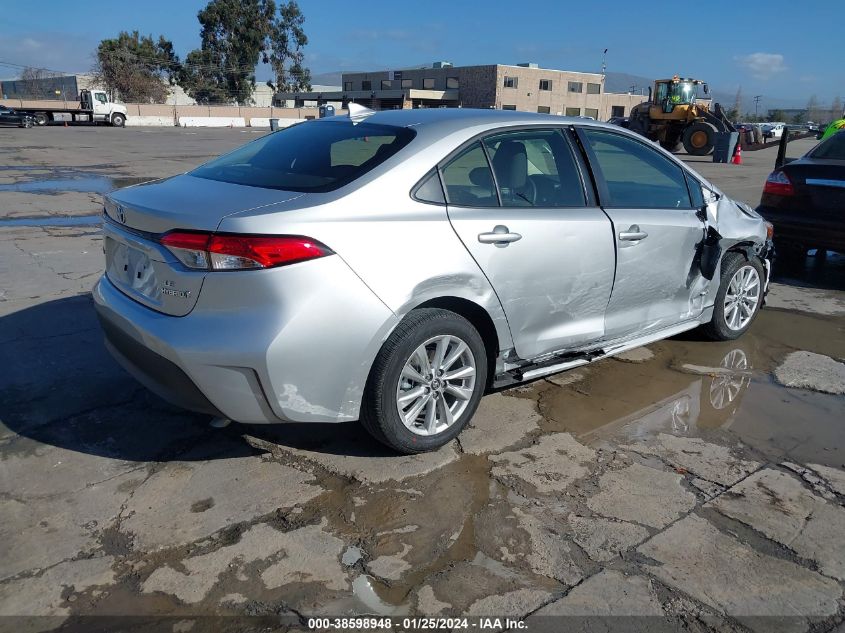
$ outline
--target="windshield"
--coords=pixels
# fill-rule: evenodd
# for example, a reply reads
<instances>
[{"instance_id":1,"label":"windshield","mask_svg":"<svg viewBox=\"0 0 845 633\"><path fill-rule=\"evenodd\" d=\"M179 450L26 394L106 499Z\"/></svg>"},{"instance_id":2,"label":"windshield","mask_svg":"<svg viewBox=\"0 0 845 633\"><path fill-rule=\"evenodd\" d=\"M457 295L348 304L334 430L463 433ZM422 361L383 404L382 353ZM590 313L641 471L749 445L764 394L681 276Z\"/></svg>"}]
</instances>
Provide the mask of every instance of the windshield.
<instances>
[{"instance_id":1,"label":"windshield","mask_svg":"<svg viewBox=\"0 0 845 633\"><path fill-rule=\"evenodd\" d=\"M679 82L670 85L669 95L670 99L673 103L691 103L695 102L697 90L695 84L691 82Z\"/></svg>"},{"instance_id":2,"label":"windshield","mask_svg":"<svg viewBox=\"0 0 845 633\"><path fill-rule=\"evenodd\" d=\"M355 125L349 119L306 122L267 135L196 169L189 174L197 177L249 186L304 192L322 192L334 190L353 181L394 155L414 138L415 132L406 128L363 123Z\"/></svg>"},{"instance_id":3,"label":"windshield","mask_svg":"<svg viewBox=\"0 0 845 633\"><path fill-rule=\"evenodd\" d=\"M821 143L808 154L813 158L837 160L845 160L845 131L840 131Z\"/></svg>"}]
</instances>

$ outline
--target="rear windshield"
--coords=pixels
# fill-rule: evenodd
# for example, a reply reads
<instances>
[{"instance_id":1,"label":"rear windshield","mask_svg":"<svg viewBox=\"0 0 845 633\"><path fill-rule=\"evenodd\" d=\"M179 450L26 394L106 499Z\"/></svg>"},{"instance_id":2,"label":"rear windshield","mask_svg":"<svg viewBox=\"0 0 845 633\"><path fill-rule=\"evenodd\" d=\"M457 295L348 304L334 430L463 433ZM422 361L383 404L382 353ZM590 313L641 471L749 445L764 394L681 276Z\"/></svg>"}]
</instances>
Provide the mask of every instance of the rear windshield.
<instances>
[{"instance_id":1,"label":"rear windshield","mask_svg":"<svg viewBox=\"0 0 845 633\"><path fill-rule=\"evenodd\" d=\"M845 160L845 131L840 131L821 143L813 150L808 154L813 158L839 160Z\"/></svg>"},{"instance_id":2,"label":"rear windshield","mask_svg":"<svg viewBox=\"0 0 845 633\"><path fill-rule=\"evenodd\" d=\"M304 192L323 192L336 189L356 179L386 160L408 144L416 134L408 128L362 123L354 124L350 121L327 120L302 123L267 135L238 149L199 167L190 173L197 177L249 186Z\"/></svg>"}]
</instances>

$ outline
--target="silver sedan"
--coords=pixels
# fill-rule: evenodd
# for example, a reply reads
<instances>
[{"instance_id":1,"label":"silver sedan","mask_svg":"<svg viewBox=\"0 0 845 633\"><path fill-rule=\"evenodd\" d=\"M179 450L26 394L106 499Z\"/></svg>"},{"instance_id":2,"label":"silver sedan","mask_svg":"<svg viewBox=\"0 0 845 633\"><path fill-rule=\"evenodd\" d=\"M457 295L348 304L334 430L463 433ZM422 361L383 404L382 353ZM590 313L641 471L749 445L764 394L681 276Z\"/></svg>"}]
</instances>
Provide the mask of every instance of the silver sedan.
<instances>
[{"instance_id":1,"label":"silver sedan","mask_svg":"<svg viewBox=\"0 0 845 633\"><path fill-rule=\"evenodd\" d=\"M110 193L104 202L106 270L93 292L109 351L144 385L182 407L245 423L360 421L377 439L404 453L432 450L451 440L469 423L484 392L576 367L697 327L713 339L735 339L749 328L763 303L771 271L771 226L746 205L734 201L665 151L624 129L585 120L516 112L446 109L371 112L353 105L350 114L300 124L265 136L188 173Z\"/></svg>"}]
</instances>

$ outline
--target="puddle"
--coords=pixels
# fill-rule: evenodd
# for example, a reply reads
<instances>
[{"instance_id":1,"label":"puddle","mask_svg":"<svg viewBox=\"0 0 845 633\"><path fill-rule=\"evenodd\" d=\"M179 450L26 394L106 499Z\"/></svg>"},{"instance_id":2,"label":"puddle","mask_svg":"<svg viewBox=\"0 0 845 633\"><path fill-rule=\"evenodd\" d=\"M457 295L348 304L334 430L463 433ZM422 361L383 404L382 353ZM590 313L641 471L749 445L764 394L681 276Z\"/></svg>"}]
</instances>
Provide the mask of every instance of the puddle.
<instances>
[{"instance_id":1,"label":"puddle","mask_svg":"<svg viewBox=\"0 0 845 633\"><path fill-rule=\"evenodd\" d=\"M102 222L102 217L100 213L93 215L67 216L47 216L15 218L0 218L0 228L19 227L65 227L88 226L99 226Z\"/></svg>"},{"instance_id":2,"label":"puddle","mask_svg":"<svg viewBox=\"0 0 845 633\"><path fill-rule=\"evenodd\" d=\"M53 194L67 192L96 193L101 194L110 192L117 189L149 181L149 178L128 177L116 178L104 176L84 174L79 174L66 177L37 179L7 184L0 184L0 192L18 192L40 194Z\"/></svg>"},{"instance_id":3,"label":"puddle","mask_svg":"<svg viewBox=\"0 0 845 633\"><path fill-rule=\"evenodd\" d=\"M609 360L593 365L585 379L564 388L552 386L539 394L540 410L547 419L547 430L567 430L587 442L606 438L625 443L667 433L683 436L715 436L740 441L778 462L784 459L841 467L845 460L845 429L841 422L845 409L845 398L783 387L775 383L770 373L788 352L798 348L839 357L845 355L845 347L837 321L774 311L764 311L747 334L735 341L721 343L675 339L648 346L657 354L654 360L638 365Z\"/></svg>"}]
</instances>

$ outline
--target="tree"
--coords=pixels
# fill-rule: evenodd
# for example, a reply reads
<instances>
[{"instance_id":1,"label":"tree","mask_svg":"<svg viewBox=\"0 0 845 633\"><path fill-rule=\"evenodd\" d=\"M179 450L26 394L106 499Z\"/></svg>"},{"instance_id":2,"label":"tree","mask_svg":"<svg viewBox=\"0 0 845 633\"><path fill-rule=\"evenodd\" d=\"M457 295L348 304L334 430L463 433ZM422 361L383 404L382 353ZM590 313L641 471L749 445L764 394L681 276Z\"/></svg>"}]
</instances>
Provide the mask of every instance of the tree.
<instances>
[{"instance_id":1,"label":"tree","mask_svg":"<svg viewBox=\"0 0 845 633\"><path fill-rule=\"evenodd\" d=\"M161 36L155 41L152 35L142 36L136 30L131 33L121 31L117 38L101 40L97 50L94 71L95 79L105 87L109 93L128 102L144 102L163 103L167 97L169 86L173 84L178 75L180 66L178 57L174 52L172 42Z\"/></svg>"},{"instance_id":2,"label":"tree","mask_svg":"<svg viewBox=\"0 0 845 633\"><path fill-rule=\"evenodd\" d=\"M732 110L736 113L735 116L737 119L742 110L742 90L741 86L739 86L736 93L734 104ZM735 118L731 120L736 120Z\"/></svg>"},{"instance_id":3,"label":"tree","mask_svg":"<svg viewBox=\"0 0 845 633\"><path fill-rule=\"evenodd\" d=\"M799 125L805 122L804 120L805 118L805 113L799 112L792 117L792 121L790 121L794 124Z\"/></svg>"},{"instance_id":4,"label":"tree","mask_svg":"<svg viewBox=\"0 0 845 633\"><path fill-rule=\"evenodd\" d=\"M212 0L197 14L201 25L201 47L188 55L180 77L180 83L189 95L203 103L227 102L250 103L255 84L255 69L259 61L271 65L275 76L275 87L287 90L310 89L310 71L303 66L304 57L303 48L308 42L303 29L304 17L295 1L283 2L277 6L275 0Z\"/></svg>"},{"instance_id":5,"label":"tree","mask_svg":"<svg viewBox=\"0 0 845 633\"><path fill-rule=\"evenodd\" d=\"M265 53L264 63L270 63L275 75L275 86L277 90L289 92L310 90L310 70L303 65L304 59L303 47L309 42L303 29L304 19L296 0L280 3L277 17L270 26L268 35L269 45L269 54Z\"/></svg>"},{"instance_id":6,"label":"tree","mask_svg":"<svg viewBox=\"0 0 845 633\"><path fill-rule=\"evenodd\" d=\"M838 94L834 99L831 105L829 120L832 121L843 118L843 107L841 99Z\"/></svg>"},{"instance_id":7,"label":"tree","mask_svg":"<svg viewBox=\"0 0 845 633\"><path fill-rule=\"evenodd\" d=\"M179 81L191 96L202 102L234 101L238 103L249 103L255 84L255 68L264 50L269 26L273 20L276 5L272 0L212 0L197 14L201 27L201 48L190 53Z\"/></svg>"},{"instance_id":8,"label":"tree","mask_svg":"<svg viewBox=\"0 0 845 633\"><path fill-rule=\"evenodd\" d=\"M825 116L823 112L819 107L817 98L814 93L809 99L807 105L807 120L816 123L820 123Z\"/></svg>"},{"instance_id":9,"label":"tree","mask_svg":"<svg viewBox=\"0 0 845 633\"><path fill-rule=\"evenodd\" d=\"M767 118L769 122L783 122L787 115L781 109L771 110Z\"/></svg>"},{"instance_id":10,"label":"tree","mask_svg":"<svg viewBox=\"0 0 845 633\"><path fill-rule=\"evenodd\" d=\"M57 75L45 69L26 66L20 76L20 81L23 85L19 92L28 98L35 99L55 98L53 91L49 89L47 80Z\"/></svg>"}]
</instances>

